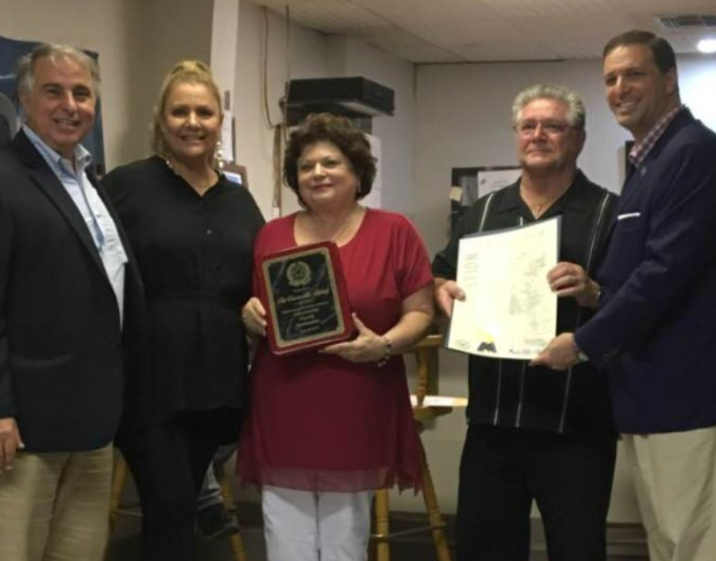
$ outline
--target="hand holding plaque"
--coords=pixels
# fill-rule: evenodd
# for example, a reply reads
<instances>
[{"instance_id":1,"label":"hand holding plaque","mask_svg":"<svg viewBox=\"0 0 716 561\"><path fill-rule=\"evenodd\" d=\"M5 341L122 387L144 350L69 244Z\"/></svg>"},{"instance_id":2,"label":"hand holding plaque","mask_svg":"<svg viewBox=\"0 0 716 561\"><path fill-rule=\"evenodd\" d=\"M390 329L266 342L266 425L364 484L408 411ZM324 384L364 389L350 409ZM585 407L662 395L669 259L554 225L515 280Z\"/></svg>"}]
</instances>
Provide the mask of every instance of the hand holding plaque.
<instances>
[{"instance_id":1,"label":"hand holding plaque","mask_svg":"<svg viewBox=\"0 0 716 561\"><path fill-rule=\"evenodd\" d=\"M258 267L260 297L267 312L268 340L271 351L279 355L320 347L350 338L354 330L337 246L333 242L326 241L297 247L264 256L260 260Z\"/></svg>"}]
</instances>

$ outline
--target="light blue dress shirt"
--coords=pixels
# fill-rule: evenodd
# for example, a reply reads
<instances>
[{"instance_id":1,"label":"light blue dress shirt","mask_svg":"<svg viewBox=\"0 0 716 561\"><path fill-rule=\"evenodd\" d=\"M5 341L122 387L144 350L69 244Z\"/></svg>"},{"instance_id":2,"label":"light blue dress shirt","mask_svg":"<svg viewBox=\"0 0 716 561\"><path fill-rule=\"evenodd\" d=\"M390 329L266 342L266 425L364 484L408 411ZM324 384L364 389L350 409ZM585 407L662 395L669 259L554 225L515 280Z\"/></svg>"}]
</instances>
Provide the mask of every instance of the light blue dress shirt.
<instances>
[{"instance_id":1,"label":"light blue dress shirt","mask_svg":"<svg viewBox=\"0 0 716 561\"><path fill-rule=\"evenodd\" d=\"M86 171L92 160L91 155L82 145L77 145L74 153L75 165L51 148L29 127L25 124L22 129L28 138L40 153L72 199L82 216L95 243L106 273L112 286L117 301L121 323L124 315L124 299L125 267L128 259L115 224L104 203L87 176Z\"/></svg>"}]
</instances>

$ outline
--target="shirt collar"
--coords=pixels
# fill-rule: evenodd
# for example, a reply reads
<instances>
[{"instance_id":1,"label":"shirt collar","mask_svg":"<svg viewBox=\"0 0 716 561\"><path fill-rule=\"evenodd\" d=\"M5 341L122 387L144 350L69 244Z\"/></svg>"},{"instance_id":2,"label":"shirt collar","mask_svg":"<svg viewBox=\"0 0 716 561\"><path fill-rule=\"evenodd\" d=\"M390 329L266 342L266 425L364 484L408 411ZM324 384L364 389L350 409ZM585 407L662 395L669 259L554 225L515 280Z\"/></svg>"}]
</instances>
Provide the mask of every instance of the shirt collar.
<instances>
[{"instance_id":1,"label":"shirt collar","mask_svg":"<svg viewBox=\"0 0 716 561\"><path fill-rule=\"evenodd\" d=\"M71 160L65 158L45 142L25 123L23 126L23 131L31 142L40 153L54 171L60 170L74 174ZM74 158L78 174L82 172L92 163L92 157L88 150L79 143L74 150Z\"/></svg>"},{"instance_id":2,"label":"shirt collar","mask_svg":"<svg viewBox=\"0 0 716 561\"><path fill-rule=\"evenodd\" d=\"M657 122L646 135L641 142L635 143L629 153L628 157L631 164L637 167L641 166L649 154L670 124L682 110L686 109L685 105L681 105L668 112L661 118Z\"/></svg>"},{"instance_id":3,"label":"shirt collar","mask_svg":"<svg viewBox=\"0 0 716 561\"><path fill-rule=\"evenodd\" d=\"M591 212L591 203L577 193L575 187L579 184L587 181L586 177L581 170L577 170L575 177L569 188L553 205L547 212L547 216L551 216L566 209L575 210L582 212ZM517 209L526 207L520 196L520 180L505 188L503 195L497 203L496 207L498 212L513 212Z\"/></svg>"}]
</instances>

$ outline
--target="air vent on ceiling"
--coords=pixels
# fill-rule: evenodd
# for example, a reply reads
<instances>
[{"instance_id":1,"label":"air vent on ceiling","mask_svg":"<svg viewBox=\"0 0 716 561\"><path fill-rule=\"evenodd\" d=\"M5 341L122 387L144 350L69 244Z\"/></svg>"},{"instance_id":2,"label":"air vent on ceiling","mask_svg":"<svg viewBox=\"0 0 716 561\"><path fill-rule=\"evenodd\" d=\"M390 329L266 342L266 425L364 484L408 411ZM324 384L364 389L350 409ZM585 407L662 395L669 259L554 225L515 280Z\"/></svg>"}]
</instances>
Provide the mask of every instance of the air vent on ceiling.
<instances>
[{"instance_id":1,"label":"air vent on ceiling","mask_svg":"<svg viewBox=\"0 0 716 561\"><path fill-rule=\"evenodd\" d=\"M656 19L664 29L668 31L690 29L688 30L701 29L716 28L716 13L709 15L682 15L657 17Z\"/></svg>"}]
</instances>

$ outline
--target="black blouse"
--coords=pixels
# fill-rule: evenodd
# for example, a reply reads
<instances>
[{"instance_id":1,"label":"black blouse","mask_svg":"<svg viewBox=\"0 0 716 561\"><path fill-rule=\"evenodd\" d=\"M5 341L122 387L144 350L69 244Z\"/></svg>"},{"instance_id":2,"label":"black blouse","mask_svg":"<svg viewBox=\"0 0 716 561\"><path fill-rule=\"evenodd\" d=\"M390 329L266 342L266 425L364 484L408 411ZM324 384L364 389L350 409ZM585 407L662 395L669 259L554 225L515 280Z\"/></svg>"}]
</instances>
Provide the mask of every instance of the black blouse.
<instances>
[{"instance_id":1,"label":"black blouse","mask_svg":"<svg viewBox=\"0 0 716 561\"><path fill-rule=\"evenodd\" d=\"M201 197L160 158L156 156L117 168L104 178L103 185L111 198L127 233L144 282L147 301L146 331L148 343L144 364L146 371L129 387L128 408L138 418L132 421L142 424L163 420L181 411L222 407L240 408L244 405L247 384L248 348L240 314L242 307L251 295L252 255L254 239L264 220L253 198L245 188L234 185L223 177Z\"/></svg>"}]
</instances>

